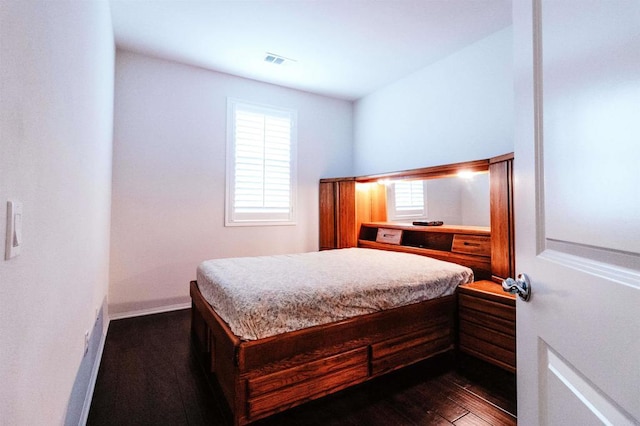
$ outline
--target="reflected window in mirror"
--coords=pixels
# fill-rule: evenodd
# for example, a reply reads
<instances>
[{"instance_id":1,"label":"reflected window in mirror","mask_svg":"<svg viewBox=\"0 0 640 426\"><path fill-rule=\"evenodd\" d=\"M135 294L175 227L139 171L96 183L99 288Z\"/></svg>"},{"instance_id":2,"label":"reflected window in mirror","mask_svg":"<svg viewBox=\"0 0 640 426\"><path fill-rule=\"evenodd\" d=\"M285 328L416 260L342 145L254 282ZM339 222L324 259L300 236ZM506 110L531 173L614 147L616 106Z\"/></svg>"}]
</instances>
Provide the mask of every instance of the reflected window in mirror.
<instances>
[{"instance_id":1,"label":"reflected window in mirror","mask_svg":"<svg viewBox=\"0 0 640 426\"><path fill-rule=\"evenodd\" d=\"M427 197L426 190L426 181L418 180L405 180L393 182L387 187L387 203L388 209L387 214L390 221L404 221L425 218L427 214L426 207L426 201Z\"/></svg>"},{"instance_id":2,"label":"reflected window in mirror","mask_svg":"<svg viewBox=\"0 0 640 426\"><path fill-rule=\"evenodd\" d=\"M387 184L387 212L389 221L400 222L411 222L415 220L443 221L447 225L480 226L490 226L489 172L477 172L471 174L424 180L407 180L391 182ZM416 207L419 202L419 194L422 194L423 205L421 209L409 207L414 202ZM414 201L404 201L410 199L408 193L415 196ZM411 190L407 189L410 184Z\"/></svg>"}]
</instances>

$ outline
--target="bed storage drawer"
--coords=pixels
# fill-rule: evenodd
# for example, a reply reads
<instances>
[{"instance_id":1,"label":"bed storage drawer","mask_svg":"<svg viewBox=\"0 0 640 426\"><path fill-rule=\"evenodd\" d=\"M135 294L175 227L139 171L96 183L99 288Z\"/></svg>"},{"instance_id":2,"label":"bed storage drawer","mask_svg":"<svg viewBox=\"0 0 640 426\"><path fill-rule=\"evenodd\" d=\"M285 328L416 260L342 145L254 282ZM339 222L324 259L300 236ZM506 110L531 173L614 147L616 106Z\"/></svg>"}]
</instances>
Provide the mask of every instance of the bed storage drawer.
<instances>
[{"instance_id":1,"label":"bed storage drawer","mask_svg":"<svg viewBox=\"0 0 640 426\"><path fill-rule=\"evenodd\" d=\"M366 381L382 374L454 348L455 338L455 296L448 296L334 322L252 341L243 341L233 334L228 326L205 300L196 282L192 280L190 288L195 313L192 319L192 336L197 346L209 346L211 370L220 386L233 416L233 426L243 426L268 416Z\"/></svg>"},{"instance_id":2,"label":"bed storage drawer","mask_svg":"<svg viewBox=\"0 0 640 426\"><path fill-rule=\"evenodd\" d=\"M429 357L436 353L452 349L453 345L451 330L446 322L435 326L395 338L390 339L371 345L371 374L374 376L385 373Z\"/></svg>"},{"instance_id":3,"label":"bed storage drawer","mask_svg":"<svg viewBox=\"0 0 640 426\"><path fill-rule=\"evenodd\" d=\"M264 414L279 411L285 406L297 405L300 401L314 399L364 381L368 378L368 348L364 346L347 352L324 358L308 363L264 375L253 375L246 380L248 400L248 418L260 417Z\"/></svg>"}]
</instances>

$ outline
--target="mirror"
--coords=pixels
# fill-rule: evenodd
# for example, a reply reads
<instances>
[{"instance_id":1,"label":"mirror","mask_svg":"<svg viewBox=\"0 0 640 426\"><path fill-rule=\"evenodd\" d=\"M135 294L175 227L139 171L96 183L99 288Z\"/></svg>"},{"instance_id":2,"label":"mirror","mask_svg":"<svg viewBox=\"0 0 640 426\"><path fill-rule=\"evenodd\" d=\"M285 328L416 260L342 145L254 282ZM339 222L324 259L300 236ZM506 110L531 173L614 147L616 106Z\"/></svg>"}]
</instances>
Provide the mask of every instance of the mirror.
<instances>
[{"instance_id":1,"label":"mirror","mask_svg":"<svg viewBox=\"0 0 640 426\"><path fill-rule=\"evenodd\" d=\"M419 180L407 180L393 181L387 184L387 216L389 221L398 222L411 222L417 220L442 221L447 225L479 226L490 227L490 195L489 172L477 172L464 176L450 176L438 178Z\"/></svg>"}]
</instances>

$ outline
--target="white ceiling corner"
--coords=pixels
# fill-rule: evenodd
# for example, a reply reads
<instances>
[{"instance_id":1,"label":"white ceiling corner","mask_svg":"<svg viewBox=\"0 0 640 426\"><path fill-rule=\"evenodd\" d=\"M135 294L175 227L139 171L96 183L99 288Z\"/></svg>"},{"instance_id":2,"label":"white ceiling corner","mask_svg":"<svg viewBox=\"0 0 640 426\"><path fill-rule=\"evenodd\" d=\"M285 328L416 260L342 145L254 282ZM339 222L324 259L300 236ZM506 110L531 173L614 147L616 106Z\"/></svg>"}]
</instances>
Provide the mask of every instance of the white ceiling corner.
<instances>
[{"instance_id":1,"label":"white ceiling corner","mask_svg":"<svg viewBox=\"0 0 640 426\"><path fill-rule=\"evenodd\" d=\"M198 0L110 0L116 44L122 48L230 74L348 100L356 100L392 82L439 60L511 24L511 0ZM264 62L266 51L295 60L279 66Z\"/></svg>"}]
</instances>

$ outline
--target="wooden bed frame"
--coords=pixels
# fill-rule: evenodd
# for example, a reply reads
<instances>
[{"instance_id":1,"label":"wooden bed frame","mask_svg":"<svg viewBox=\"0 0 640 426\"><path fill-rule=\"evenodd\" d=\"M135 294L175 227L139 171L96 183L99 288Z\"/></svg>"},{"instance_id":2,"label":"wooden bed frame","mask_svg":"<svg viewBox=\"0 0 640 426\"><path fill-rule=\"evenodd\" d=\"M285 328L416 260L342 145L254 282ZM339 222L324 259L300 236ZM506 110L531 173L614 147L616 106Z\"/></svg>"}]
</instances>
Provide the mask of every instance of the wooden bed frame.
<instances>
[{"instance_id":1,"label":"wooden bed frame","mask_svg":"<svg viewBox=\"0 0 640 426\"><path fill-rule=\"evenodd\" d=\"M235 425L243 425L303 403L349 387L402 367L453 349L455 338L455 296L448 296L419 303L252 341L241 341L218 315L200 293L196 281L191 281L190 286L192 301L192 334L197 347L202 352L209 372L214 373L230 407Z\"/></svg>"},{"instance_id":2,"label":"wooden bed frame","mask_svg":"<svg viewBox=\"0 0 640 426\"><path fill-rule=\"evenodd\" d=\"M456 296L449 296L253 341L240 341L201 295L196 282L192 281L190 287L192 302L192 334L210 372L214 373L232 412L234 425L243 425L303 403L338 391L455 348ZM514 274L512 186L511 174L513 153L489 159L359 178L320 181L320 203L321 211L320 248L338 248L360 246L410 252L456 262L474 269L477 277L487 273L496 282ZM361 224L367 216L372 221L373 212L386 211L383 205L386 197L369 195L362 199L356 198L355 183L375 181L381 178L430 178L454 175L459 169L476 170L489 170L491 177L490 199L491 215L490 254L461 251L454 242L447 252L415 247L382 247L367 239L367 233L361 234ZM469 240L469 247L478 247L477 241ZM470 237L462 237L463 246Z\"/></svg>"}]
</instances>

